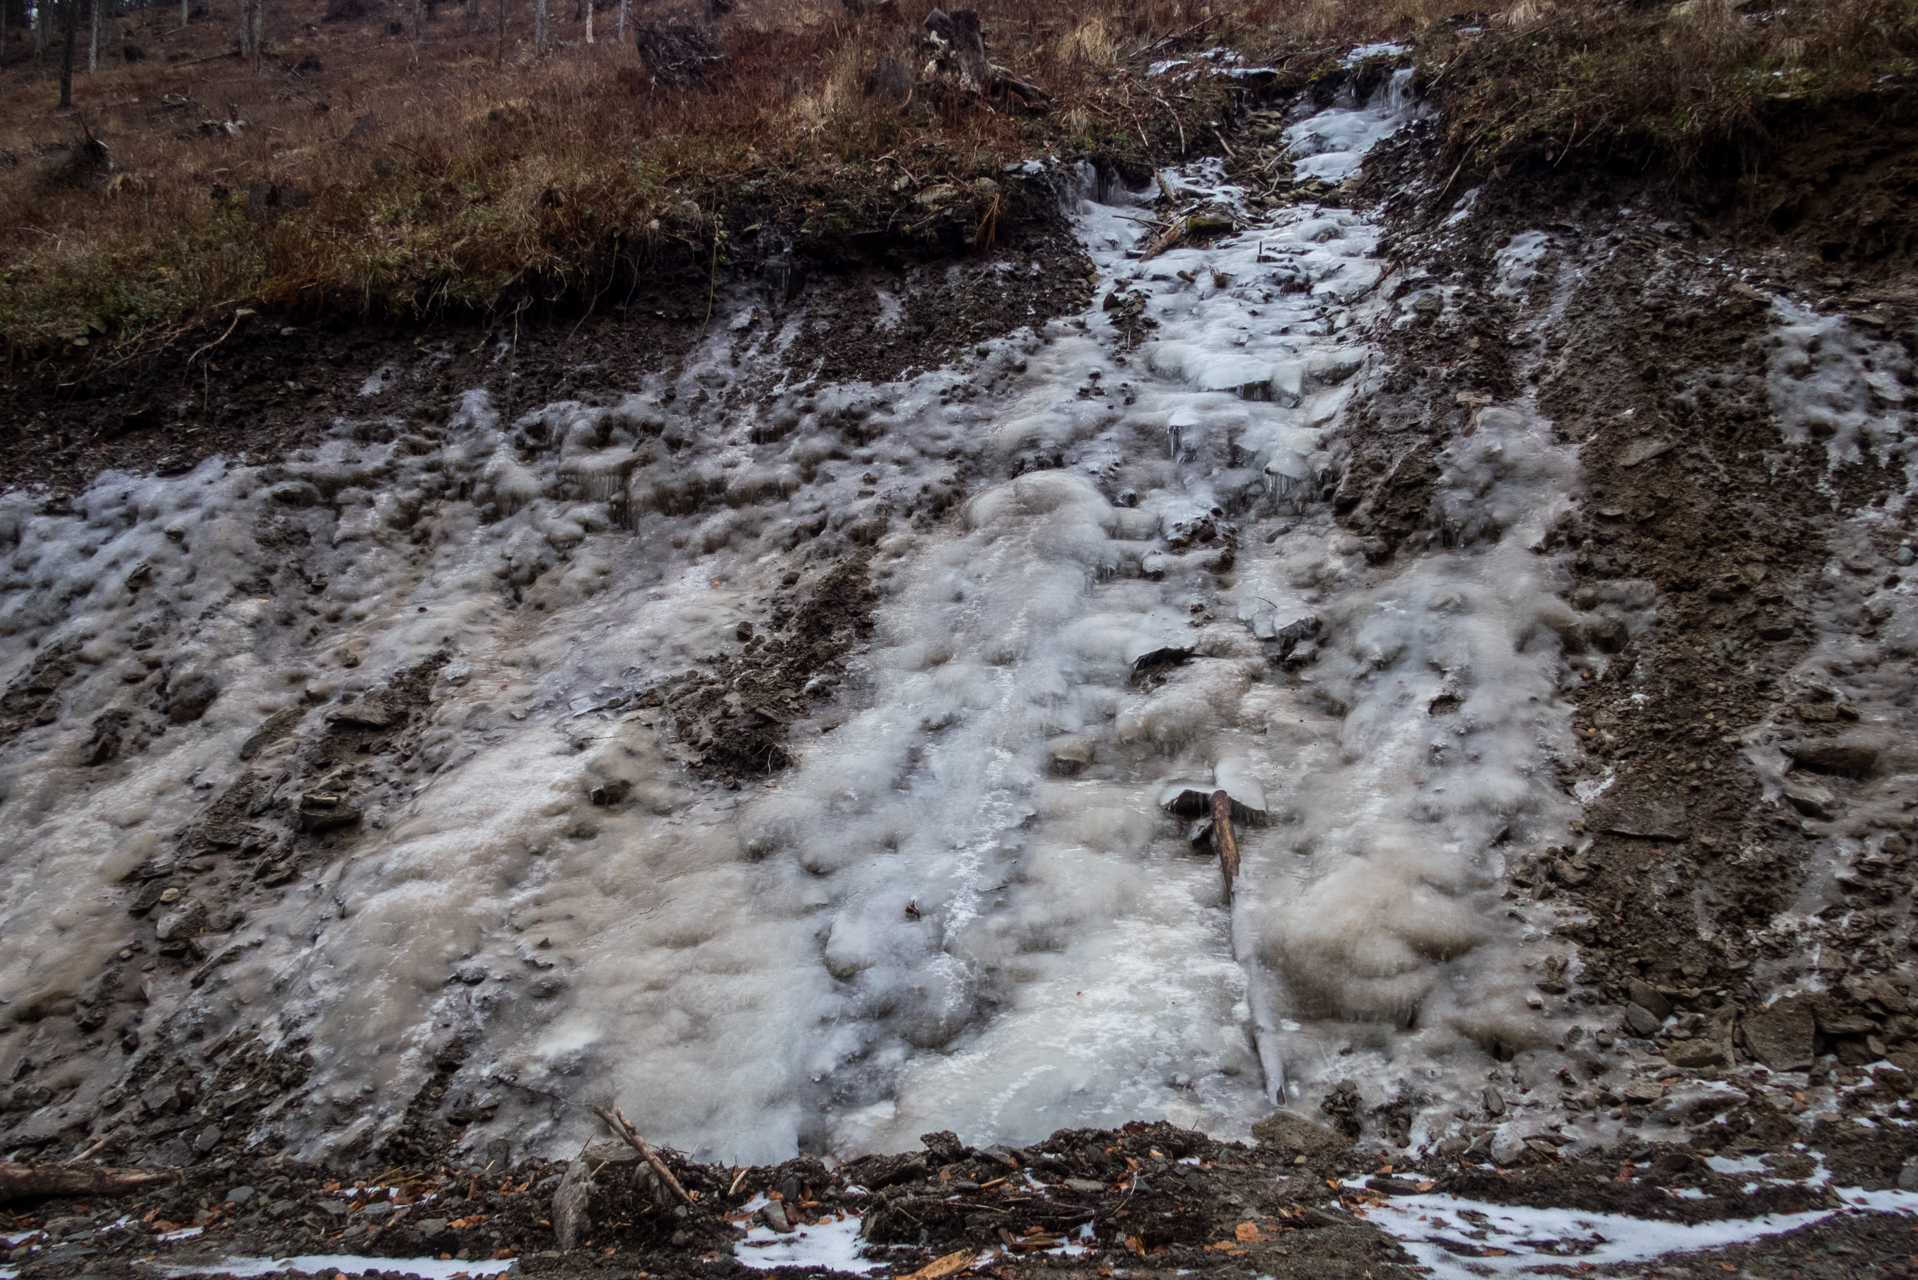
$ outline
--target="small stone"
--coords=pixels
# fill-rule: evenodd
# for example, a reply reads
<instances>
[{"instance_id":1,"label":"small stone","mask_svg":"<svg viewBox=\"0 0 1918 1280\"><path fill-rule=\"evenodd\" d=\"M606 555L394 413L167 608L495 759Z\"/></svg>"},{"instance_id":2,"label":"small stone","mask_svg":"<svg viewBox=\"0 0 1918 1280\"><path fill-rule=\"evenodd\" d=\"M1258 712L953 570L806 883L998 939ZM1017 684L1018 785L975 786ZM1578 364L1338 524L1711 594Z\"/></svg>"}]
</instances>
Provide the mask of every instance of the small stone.
<instances>
[{"instance_id":1,"label":"small stone","mask_svg":"<svg viewBox=\"0 0 1918 1280\"><path fill-rule=\"evenodd\" d=\"M790 1233L795 1229L788 1219L781 1203L776 1201L767 1204L760 1212L763 1220L770 1229L777 1233Z\"/></svg>"},{"instance_id":2,"label":"small stone","mask_svg":"<svg viewBox=\"0 0 1918 1280\"><path fill-rule=\"evenodd\" d=\"M1529 1151L1526 1139L1517 1133L1506 1131L1502 1131L1494 1135L1490 1145L1489 1153L1495 1165L1505 1166L1513 1164Z\"/></svg>"},{"instance_id":3,"label":"small stone","mask_svg":"<svg viewBox=\"0 0 1918 1280\"><path fill-rule=\"evenodd\" d=\"M218 696L220 686L210 675L196 674L184 678L169 688L166 704L166 712L172 723L184 725L200 719Z\"/></svg>"},{"instance_id":4,"label":"small stone","mask_svg":"<svg viewBox=\"0 0 1918 1280\"><path fill-rule=\"evenodd\" d=\"M213 1150L218 1144L222 1136L223 1131L216 1125L210 1125L204 1129L192 1140L193 1149L201 1154L205 1154Z\"/></svg>"},{"instance_id":5,"label":"small stone","mask_svg":"<svg viewBox=\"0 0 1918 1280\"><path fill-rule=\"evenodd\" d=\"M1506 1104L1502 1096L1496 1089L1488 1086L1483 1092L1482 1097L1485 1109L1488 1114L1495 1117L1504 1114Z\"/></svg>"},{"instance_id":6,"label":"small stone","mask_svg":"<svg viewBox=\"0 0 1918 1280\"><path fill-rule=\"evenodd\" d=\"M1619 1090L1620 1096L1627 1101L1642 1105L1646 1105L1657 1101L1663 1096L1664 1086L1655 1080L1641 1080L1628 1083Z\"/></svg>"},{"instance_id":7,"label":"small stone","mask_svg":"<svg viewBox=\"0 0 1918 1280\"><path fill-rule=\"evenodd\" d=\"M1093 748L1085 740L1076 736L1068 735L1053 740L1047 744L1047 768L1053 775L1061 777L1073 777L1080 773L1094 758Z\"/></svg>"},{"instance_id":8,"label":"small stone","mask_svg":"<svg viewBox=\"0 0 1918 1280\"><path fill-rule=\"evenodd\" d=\"M256 1189L248 1185L242 1185L230 1189L225 1198L227 1203L238 1205L244 1205L256 1196Z\"/></svg>"},{"instance_id":9,"label":"small stone","mask_svg":"<svg viewBox=\"0 0 1918 1280\"><path fill-rule=\"evenodd\" d=\"M1661 1021L1671 1015L1672 1007L1668 999L1651 984L1639 978L1632 978L1627 984L1628 1000L1646 1009Z\"/></svg>"},{"instance_id":10,"label":"small stone","mask_svg":"<svg viewBox=\"0 0 1918 1280\"><path fill-rule=\"evenodd\" d=\"M204 904L196 899L186 899L157 922L155 929L158 940L163 943L190 940L204 932L207 924L207 910Z\"/></svg>"},{"instance_id":11,"label":"small stone","mask_svg":"<svg viewBox=\"0 0 1918 1280\"><path fill-rule=\"evenodd\" d=\"M1802 1001L1782 1001L1772 1007L1743 1018L1741 1032L1747 1051L1760 1063L1774 1071L1797 1070L1808 1066L1813 1062L1814 1018L1811 1009Z\"/></svg>"},{"instance_id":12,"label":"small stone","mask_svg":"<svg viewBox=\"0 0 1918 1280\"><path fill-rule=\"evenodd\" d=\"M1626 1021L1633 1032L1642 1037L1649 1037L1655 1034L1664 1021L1637 1003L1628 1003L1626 1010Z\"/></svg>"},{"instance_id":13,"label":"small stone","mask_svg":"<svg viewBox=\"0 0 1918 1280\"><path fill-rule=\"evenodd\" d=\"M1794 780L1786 782L1783 796L1792 807L1805 816L1820 820L1830 820L1833 816L1835 799L1830 791L1814 783Z\"/></svg>"},{"instance_id":14,"label":"small stone","mask_svg":"<svg viewBox=\"0 0 1918 1280\"><path fill-rule=\"evenodd\" d=\"M1665 1054L1667 1062L1676 1067L1693 1070L1711 1067L1722 1067L1730 1065L1730 1057L1727 1046L1717 1041L1708 1039L1694 1039L1682 1041L1675 1041L1666 1047Z\"/></svg>"},{"instance_id":15,"label":"small stone","mask_svg":"<svg viewBox=\"0 0 1918 1280\"><path fill-rule=\"evenodd\" d=\"M1907 1191L1918 1191L1918 1155L1904 1161L1897 1175L1896 1184L1899 1189Z\"/></svg>"},{"instance_id":16,"label":"small stone","mask_svg":"<svg viewBox=\"0 0 1918 1280\"><path fill-rule=\"evenodd\" d=\"M180 900L183 891L176 887L168 887L161 891L158 898L159 904L169 905Z\"/></svg>"},{"instance_id":17,"label":"small stone","mask_svg":"<svg viewBox=\"0 0 1918 1280\"><path fill-rule=\"evenodd\" d=\"M1876 747L1860 743L1834 742L1802 742L1790 745L1786 749L1799 766L1817 773L1858 778L1867 777L1877 765L1879 753Z\"/></svg>"}]
</instances>

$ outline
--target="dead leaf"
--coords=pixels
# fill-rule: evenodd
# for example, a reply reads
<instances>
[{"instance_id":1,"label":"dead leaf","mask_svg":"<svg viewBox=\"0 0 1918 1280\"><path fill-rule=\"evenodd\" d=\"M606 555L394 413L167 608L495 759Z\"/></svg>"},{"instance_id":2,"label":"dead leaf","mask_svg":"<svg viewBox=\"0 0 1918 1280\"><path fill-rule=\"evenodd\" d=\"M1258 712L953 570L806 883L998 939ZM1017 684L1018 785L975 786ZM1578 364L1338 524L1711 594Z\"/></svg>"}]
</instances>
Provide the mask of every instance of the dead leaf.
<instances>
[{"instance_id":1,"label":"dead leaf","mask_svg":"<svg viewBox=\"0 0 1918 1280\"><path fill-rule=\"evenodd\" d=\"M1420 1192L1429 1192L1435 1185L1433 1181L1427 1180L1415 1184L1416 1190Z\"/></svg>"},{"instance_id":2,"label":"dead leaf","mask_svg":"<svg viewBox=\"0 0 1918 1280\"><path fill-rule=\"evenodd\" d=\"M1240 1242L1254 1242L1260 1240L1261 1236L1258 1227L1254 1222L1246 1221L1238 1224L1235 1229L1236 1239Z\"/></svg>"},{"instance_id":3,"label":"dead leaf","mask_svg":"<svg viewBox=\"0 0 1918 1280\"><path fill-rule=\"evenodd\" d=\"M960 1273L968 1269L979 1255L973 1250L960 1250L941 1257L910 1275L906 1280L937 1280Z\"/></svg>"}]
</instances>

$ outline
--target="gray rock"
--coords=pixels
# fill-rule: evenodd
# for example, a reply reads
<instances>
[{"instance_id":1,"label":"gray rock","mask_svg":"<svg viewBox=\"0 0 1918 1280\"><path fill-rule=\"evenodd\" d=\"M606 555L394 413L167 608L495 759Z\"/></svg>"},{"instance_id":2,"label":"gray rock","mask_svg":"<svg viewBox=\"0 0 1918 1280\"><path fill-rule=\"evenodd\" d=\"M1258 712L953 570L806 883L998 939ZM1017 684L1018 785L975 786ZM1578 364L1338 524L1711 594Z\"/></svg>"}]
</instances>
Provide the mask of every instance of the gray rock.
<instances>
[{"instance_id":1,"label":"gray rock","mask_svg":"<svg viewBox=\"0 0 1918 1280\"><path fill-rule=\"evenodd\" d=\"M767 1226L777 1233L790 1233L795 1229L786 1215L782 1204L776 1201L767 1204L759 1213Z\"/></svg>"},{"instance_id":2,"label":"gray rock","mask_svg":"<svg viewBox=\"0 0 1918 1280\"><path fill-rule=\"evenodd\" d=\"M1723 1067L1731 1065L1731 1054L1727 1045L1712 1039L1695 1038L1690 1040L1674 1041L1665 1047L1665 1059L1671 1066L1693 1070L1711 1067Z\"/></svg>"},{"instance_id":3,"label":"gray rock","mask_svg":"<svg viewBox=\"0 0 1918 1280\"><path fill-rule=\"evenodd\" d=\"M1506 1104L1501 1094L1494 1088L1488 1086L1483 1092L1482 1098L1485 1109L1488 1114L1495 1117L1500 1116L1504 1113Z\"/></svg>"},{"instance_id":4,"label":"gray rock","mask_svg":"<svg viewBox=\"0 0 1918 1280\"><path fill-rule=\"evenodd\" d=\"M1253 1125L1253 1134L1258 1145L1274 1150L1287 1157L1318 1157L1342 1151L1352 1144L1340 1133L1290 1112L1278 1111Z\"/></svg>"},{"instance_id":5,"label":"gray rock","mask_svg":"<svg viewBox=\"0 0 1918 1280\"><path fill-rule=\"evenodd\" d=\"M245 1205L256 1196L256 1189L248 1185L242 1185L230 1189L225 1198L227 1203L238 1205Z\"/></svg>"},{"instance_id":6,"label":"gray rock","mask_svg":"<svg viewBox=\"0 0 1918 1280\"><path fill-rule=\"evenodd\" d=\"M213 1150L217 1146L223 1135L222 1129L216 1125L209 1125L195 1136L192 1142L193 1149L200 1154L205 1154Z\"/></svg>"},{"instance_id":7,"label":"gray rock","mask_svg":"<svg viewBox=\"0 0 1918 1280\"><path fill-rule=\"evenodd\" d=\"M454 980L465 985L478 985L486 981L489 975L485 966L477 962L467 962L457 968L454 975Z\"/></svg>"},{"instance_id":8,"label":"gray rock","mask_svg":"<svg viewBox=\"0 0 1918 1280\"><path fill-rule=\"evenodd\" d=\"M1645 1009L1662 1021L1671 1015L1672 1007L1668 999L1651 984L1635 977L1628 982L1627 987L1629 1000Z\"/></svg>"},{"instance_id":9,"label":"gray rock","mask_svg":"<svg viewBox=\"0 0 1918 1280\"><path fill-rule=\"evenodd\" d=\"M1745 1047L1758 1062L1773 1070L1795 1070L1812 1064L1815 1026L1811 1009L1803 1002L1787 1000L1744 1018L1741 1027Z\"/></svg>"},{"instance_id":10,"label":"gray rock","mask_svg":"<svg viewBox=\"0 0 1918 1280\"><path fill-rule=\"evenodd\" d=\"M1659 1018L1649 1010L1636 1003L1628 1003L1626 1010L1626 1022L1633 1032L1641 1037L1649 1037L1655 1034L1662 1025L1663 1020Z\"/></svg>"},{"instance_id":11,"label":"gray rock","mask_svg":"<svg viewBox=\"0 0 1918 1280\"><path fill-rule=\"evenodd\" d=\"M349 1207L346 1202L338 1199L322 1199L315 1204L318 1209L332 1216L336 1216L346 1213Z\"/></svg>"},{"instance_id":12,"label":"gray rock","mask_svg":"<svg viewBox=\"0 0 1918 1280\"><path fill-rule=\"evenodd\" d=\"M584 1161L572 1161L553 1197L551 1218L558 1246L563 1252L573 1249L579 1238L591 1230L591 1221L586 1209L594 1186Z\"/></svg>"},{"instance_id":13,"label":"gray rock","mask_svg":"<svg viewBox=\"0 0 1918 1280\"><path fill-rule=\"evenodd\" d=\"M209 675L200 673L184 677L178 682L170 685L165 706L168 717L174 724L188 724L201 718L218 696L219 684Z\"/></svg>"},{"instance_id":14,"label":"gray rock","mask_svg":"<svg viewBox=\"0 0 1918 1280\"><path fill-rule=\"evenodd\" d=\"M1489 1147L1489 1153L1494 1164L1502 1166L1510 1165L1516 1162L1530 1150L1524 1136L1509 1130L1502 1130L1494 1134Z\"/></svg>"},{"instance_id":15,"label":"gray rock","mask_svg":"<svg viewBox=\"0 0 1918 1280\"><path fill-rule=\"evenodd\" d=\"M1817 773L1857 778L1867 777L1877 765L1880 753L1876 747L1865 743L1841 741L1808 741L1790 744L1785 748L1799 766Z\"/></svg>"},{"instance_id":16,"label":"gray rock","mask_svg":"<svg viewBox=\"0 0 1918 1280\"><path fill-rule=\"evenodd\" d=\"M1907 1191L1918 1191L1918 1155L1909 1159L1901 1166L1896 1179L1896 1184L1899 1189Z\"/></svg>"},{"instance_id":17,"label":"gray rock","mask_svg":"<svg viewBox=\"0 0 1918 1280\"><path fill-rule=\"evenodd\" d=\"M1805 816L1820 820L1830 820L1834 814L1835 796L1823 786L1807 781L1794 779L1787 781L1783 789L1784 798L1792 807Z\"/></svg>"},{"instance_id":18,"label":"gray rock","mask_svg":"<svg viewBox=\"0 0 1918 1280\"><path fill-rule=\"evenodd\" d=\"M208 914L205 905L197 899L185 899L159 919L156 925L156 937L163 943L189 940L198 936L205 930Z\"/></svg>"}]
</instances>

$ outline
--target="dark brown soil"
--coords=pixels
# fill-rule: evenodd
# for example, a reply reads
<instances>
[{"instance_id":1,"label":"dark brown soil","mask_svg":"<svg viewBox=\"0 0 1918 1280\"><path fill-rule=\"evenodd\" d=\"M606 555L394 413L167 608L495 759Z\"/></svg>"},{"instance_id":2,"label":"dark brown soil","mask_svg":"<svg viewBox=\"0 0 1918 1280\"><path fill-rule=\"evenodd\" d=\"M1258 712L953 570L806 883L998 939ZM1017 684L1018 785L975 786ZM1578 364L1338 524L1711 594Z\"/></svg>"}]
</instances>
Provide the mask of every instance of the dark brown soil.
<instances>
[{"instance_id":1,"label":"dark brown soil","mask_svg":"<svg viewBox=\"0 0 1918 1280\"><path fill-rule=\"evenodd\" d=\"M750 624L741 624L746 649L740 656L719 655L707 670L689 672L676 684L642 693L638 705L664 705L674 716L677 736L695 752L686 761L698 776L725 778L730 786L784 769L792 761L786 746L788 726L830 698L842 678L847 652L870 636L877 597L868 580L868 556L862 553L846 559L819 576L802 602L783 592L771 598L771 638L752 636Z\"/></svg>"},{"instance_id":2,"label":"dark brown soil","mask_svg":"<svg viewBox=\"0 0 1918 1280\"><path fill-rule=\"evenodd\" d=\"M712 296L748 294L775 316L802 322L783 364L754 371L770 387L784 368L835 381L887 381L910 369L936 368L977 342L1081 308L1089 296L1088 268L1050 187L1040 184L1009 199L997 240L985 253L918 241L882 228L833 241L765 230L722 270L691 256L658 261L623 295L605 297L588 313L531 310L483 319L451 318L408 325L371 325L332 320L310 324L258 315L180 338L157 350L115 352L11 366L0 377L9 410L0 426L0 483L71 495L108 468L178 475L217 453L267 462L322 440L340 417L403 430L444 421L465 389L487 385L505 414L582 393L617 394L650 373L674 372L690 350L711 335ZM880 289L899 297L901 323L875 331ZM370 396L361 392L369 377L384 368L402 371Z\"/></svg>"}]
</instances>

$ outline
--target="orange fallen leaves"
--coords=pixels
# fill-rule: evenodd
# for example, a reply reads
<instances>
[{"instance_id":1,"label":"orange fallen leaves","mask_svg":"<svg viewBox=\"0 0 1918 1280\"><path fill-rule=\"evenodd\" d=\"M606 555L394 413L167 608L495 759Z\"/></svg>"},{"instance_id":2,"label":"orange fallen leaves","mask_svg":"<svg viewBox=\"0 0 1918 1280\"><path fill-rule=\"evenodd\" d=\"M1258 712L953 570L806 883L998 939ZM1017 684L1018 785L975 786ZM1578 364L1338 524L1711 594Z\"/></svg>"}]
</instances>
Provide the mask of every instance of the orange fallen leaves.
<instances>
[{"instance_id":1,"label":"orange fallen leaves","mask_svg":"<svg viewBox=\"0 0 1918 1280\"><path fill-rule=\"evenodd\" d=\"M960 1250L937 1259L908 1276L904 1280L940 1280L944 1277L955 1275L969 1269L979 1255L973 1250Z\"/></svg>"}]
</instances>

